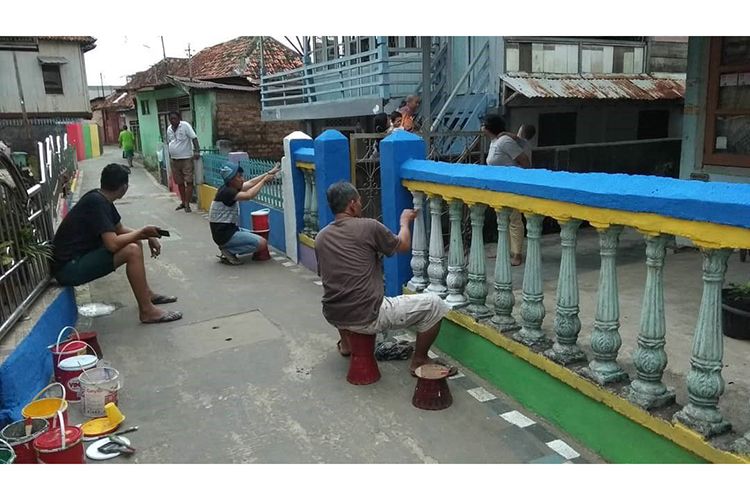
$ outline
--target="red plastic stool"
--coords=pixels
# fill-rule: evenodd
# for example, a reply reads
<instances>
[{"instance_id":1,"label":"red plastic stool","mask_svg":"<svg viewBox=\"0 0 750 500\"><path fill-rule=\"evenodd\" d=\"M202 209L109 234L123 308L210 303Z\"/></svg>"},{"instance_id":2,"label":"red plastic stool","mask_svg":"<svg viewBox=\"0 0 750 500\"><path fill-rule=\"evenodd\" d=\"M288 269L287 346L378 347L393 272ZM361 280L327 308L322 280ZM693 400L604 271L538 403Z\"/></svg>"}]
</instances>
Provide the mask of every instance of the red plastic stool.
<instances>
[{"instance_id":1,"label":"red plastic stool","mask_svg":"<svg viewBox=\"0 0 750 500\"><path fill-rule=\"evenodd\" d=\"M351 354L350 359L350 364L347 376L347 381L354 385L367 385L377 382L381 377L377 362L374 356L376 335L361 334L345 330L339 330L340 334L348 339Z\"/></svg>"},{"instance_id":2,"label":"red plastic stool","mask_svg":"<svg viewBox=\"0 0 750 500\"><path fill-rule=\"evenodd\" d=\"M251 260L259 261L263 261L271 259L271 258L267 245L264 250L260 250L255 252ZM263 230L253 231L253 233L262 237L267 241L268 241L270 230L266 229L267 230Z\"/></svg>"},{"instance_id":3,"label":"red plastic stool","mask_svg":"<svg viewBox=\"0 0 750 500\"><path fill-rule=\"evenodd\" d=\"M412 401L413 406L426 410L440 410L445 409L451 406L453 401L448 385L447 380L449 369L444 366L436 364L426 364L419 367L414 371L418 379L415 389Z\"/></svg>"}]
</instances>

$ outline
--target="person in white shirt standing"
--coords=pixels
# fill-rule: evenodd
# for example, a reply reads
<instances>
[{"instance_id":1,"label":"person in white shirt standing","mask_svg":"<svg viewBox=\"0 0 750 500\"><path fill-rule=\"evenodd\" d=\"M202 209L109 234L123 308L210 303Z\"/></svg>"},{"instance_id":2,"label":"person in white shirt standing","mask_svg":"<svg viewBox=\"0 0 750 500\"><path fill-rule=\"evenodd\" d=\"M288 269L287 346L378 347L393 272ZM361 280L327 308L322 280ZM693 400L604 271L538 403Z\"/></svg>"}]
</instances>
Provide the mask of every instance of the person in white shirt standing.
<instances>
[{"instance_id":1,"label":"person in white shirt standing","mask_svg":"<svg viewBox=\"0 0 750 500\"><path fill-rule=\"evenodd\" d=\"M486 161L487 165L509 166L530 167L530 162L522 146L510 134L505 134L505 123L501 116L496 114L489 114L484 118L482 129L487 137L491 140ZM513 210L510 217L510 249L512 266L517 266L522 263L523 257L524 226L522 216L518 210Z\"/></svg>"},{"instance_id":2,"label":"person in white shirt standing","mask_svg":"<svg viewBox=\"0 0 750 500\"><path fill-rule=\"evenodd\" d=\"M178 187L181 199L181 203L175 210L184 209L186 213L191 213L190 200L192 199L194 179L194 159L200 159L199 145L196 133L188 122L182 120L179 112L173 111L169 113L170 125L167 129L167 137L171 166L171 170L174 180Z\"/></svg>"}]
</instances>

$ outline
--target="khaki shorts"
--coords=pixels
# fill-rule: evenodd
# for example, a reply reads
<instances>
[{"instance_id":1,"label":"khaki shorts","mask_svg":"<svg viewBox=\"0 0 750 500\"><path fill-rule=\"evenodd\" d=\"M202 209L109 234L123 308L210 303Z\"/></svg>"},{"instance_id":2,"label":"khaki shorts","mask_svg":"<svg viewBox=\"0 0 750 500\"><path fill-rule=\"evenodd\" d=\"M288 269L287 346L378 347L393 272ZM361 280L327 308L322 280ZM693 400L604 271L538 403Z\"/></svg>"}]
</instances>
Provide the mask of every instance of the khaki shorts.
<instances>
[{"instance_id":1,"label":"khaki shorts","mask_svg":"<svg viewBox=\"0 0 750 500\"><path fill-rule=\"evenodd\" d=\"M171 159L171 168L174 180L177 185L190 184L194 184L194 163L193 158L188 158L186 159Z\"/></svg>"},{"instance_id":2,"label":"khaki shorts","mask_svg":"<svg viewBox=\"0 0 750 500\"><path fill-rule=\"evenodd\" d=\"M392 297L384 297L377 319L370 324L359 326L336 327L357 333L368 334L375 334L386 331L414 327L418 333L427 331L440 321L450 308L437 294L425 293Z\"/></svg>"}]
</instances>

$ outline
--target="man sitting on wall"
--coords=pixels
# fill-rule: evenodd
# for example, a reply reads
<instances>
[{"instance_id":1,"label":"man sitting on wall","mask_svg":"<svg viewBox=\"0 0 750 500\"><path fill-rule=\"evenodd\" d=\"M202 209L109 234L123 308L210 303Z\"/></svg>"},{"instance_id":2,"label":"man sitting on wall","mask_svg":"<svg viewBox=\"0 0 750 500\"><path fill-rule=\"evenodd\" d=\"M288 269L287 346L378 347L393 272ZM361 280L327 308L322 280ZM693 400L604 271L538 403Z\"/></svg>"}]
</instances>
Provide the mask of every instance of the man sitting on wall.
<instances>
[{"instance_id":1,"label":"man sitting on wall","mask_svg":"<svg viewBox=\"0 0 750 500\"><path fill-rule=\"evenodd\" d=\"M223 263L234 265L243 264L238 256L250 255L258 251L264 251L267 247L267 240L238 225L240 209L238 202L252 199L256 197L266 182L273 180L281 168L277 164L272 170L247 181L243 177L243 169L237 164L229 164L222 167L220 171L224 184L217 192L209 210L209 222L213 240L219 247L221 253L219 257Z\"/></svg>"},{"instance_id":2,"label":"man sitting on wall","mask_svg":"<svg viewBox=\"0 0 750 500\"><path fill-rule=\"evenodd\" d=\"M410 368L412 375L419 366L429 363L446 364L440 360L429 359L428 352L439 332L443 316L449 311L449 307L437 294L425 293L385 298L381 256L410 251L411 245L410 223L419 215L414 210L406 209L401 213L399 234L394 234L375 219L363 218L361 198L354 186L347 182L339 182L328 187L327 200L336 219L321 230L315 238L315 251L324 291L322 302L323 315L330 324L339 330L338 350L342 356L349 356L351 352L347 337L342 330L346 330L359 334L373 335L387 330L414 327L418 333ZM456 373L455 367L448 367L450 376Z\"/></svg>"},{"instance_id":3,"label":"man sitting on wall","mask_svg":"<svg viewBox=\"0 0 750 500\"><path fill-rule=\"evenodd\" d=\"M158 323L179 320L182 316L181 312L163 310L154 305L175 302L178 298L153 293L147 284L142 241L147 239L152 258L159 257L161 246L158 240L161 236L160 229L155 226L146 226L138 230L127 228L121 222L121 218L113 202L123 197L127 191L130 171L125 165L111 163L102 170L99 189L90 190L78 201L60 224L53 241L53 275L61 285L76 286L92 281L109 274L122 265L126 264L126 274L138 305L140 321L144 323Z\"/></svg>"}]
</instances>

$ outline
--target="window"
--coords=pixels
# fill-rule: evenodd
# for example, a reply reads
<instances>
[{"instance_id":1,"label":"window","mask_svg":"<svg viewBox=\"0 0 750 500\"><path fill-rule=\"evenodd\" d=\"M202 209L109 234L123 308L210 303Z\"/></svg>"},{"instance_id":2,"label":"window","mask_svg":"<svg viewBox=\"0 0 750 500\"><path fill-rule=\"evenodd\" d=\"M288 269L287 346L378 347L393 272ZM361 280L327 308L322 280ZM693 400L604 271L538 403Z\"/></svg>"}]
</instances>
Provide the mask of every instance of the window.
<instances>
[{"instance_id":1,"label":"window","mask_svg":"<svg viewBox=\"0 0 750 500\"><path fill-rule=\"evenodd\" d=\"M142 115L146 115L150 114L149 104L149 100L139 100L139 101L141 105L141 113Z\"/></svg>"},{"instance_id":2,"label":"window","mask_svg":"<svg viewBox=\"0 0 750 500\"><path fill-rule=\"evenodd\" d=\"M48 94L63 94L63 88L60 70L60 66L56 64L41 64L45 93Z\"/></svg>"},{"instance_id":3,"label":"window","mask_svg":"<svg viewBox=\"0 0 750 500\"><path fill-rule=\"evenodd\" d=\"M576 129L577 113L572 112L566 113L548 113L539 115L539 126L537 143L537 147L576 144Z\"/></svg>"},{"instance_id":4,"label":"window","mask_svg":"<svg viewBox=\"0 0 750 500\"><path fill-rule=\"evenodd\" d=\"M726 166L750 167L750 37L715 37L711 41L709 64L706 122L706 134L704 146L704 163Z\"/></svg>"},{"instance_id":5,"label":"window","mask_svg":"<svg viewBox=\"0 0 750 500\"><path fill-rule=\"evenodd\" d=\"M641 110L638 115L638 124L637 139L641 140L667 138L669 134L669 120L670 114L668 110Z\"/></svg>"}]
</instances>

